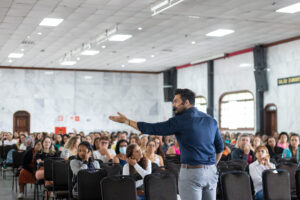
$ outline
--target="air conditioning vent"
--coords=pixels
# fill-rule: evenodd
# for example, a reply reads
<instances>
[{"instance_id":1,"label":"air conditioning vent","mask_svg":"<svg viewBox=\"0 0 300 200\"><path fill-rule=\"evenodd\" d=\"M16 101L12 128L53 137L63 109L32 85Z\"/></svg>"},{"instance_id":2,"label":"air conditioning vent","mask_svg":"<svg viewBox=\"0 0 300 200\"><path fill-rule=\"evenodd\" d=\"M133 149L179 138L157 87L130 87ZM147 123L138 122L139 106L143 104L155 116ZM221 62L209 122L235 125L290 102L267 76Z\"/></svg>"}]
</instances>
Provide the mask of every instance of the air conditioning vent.
<instances>
[{"instance_id":1,"label":"air conditioning vent","mask_svg":"<svg viewBox=\"0 0 300 200\"><path fill-rule=\"evenodd\" d=\"M21 44L26 45L35 45L35 42L31 40L26 40L26 39L22 41Z\"/></svg>"}]
</instances>

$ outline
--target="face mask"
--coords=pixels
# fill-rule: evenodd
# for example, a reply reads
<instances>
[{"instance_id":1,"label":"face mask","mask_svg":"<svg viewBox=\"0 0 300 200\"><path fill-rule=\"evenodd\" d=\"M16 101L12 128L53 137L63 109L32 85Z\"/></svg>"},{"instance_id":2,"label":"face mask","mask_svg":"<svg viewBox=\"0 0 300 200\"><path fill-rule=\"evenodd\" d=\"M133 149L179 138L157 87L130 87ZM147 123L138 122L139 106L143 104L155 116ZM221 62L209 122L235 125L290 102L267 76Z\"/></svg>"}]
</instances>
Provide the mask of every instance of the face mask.
<instances>
[{"instance_id":1,"label":"face mask","mask_svg":"<svg viewBox=\"0 0 300 200\"><path fill-rule=\"evenodd\" d=\"M126 147L120 147L119 149L121 154L124 154L125 156L126 152Z\"/></svg>"}]
</instances>

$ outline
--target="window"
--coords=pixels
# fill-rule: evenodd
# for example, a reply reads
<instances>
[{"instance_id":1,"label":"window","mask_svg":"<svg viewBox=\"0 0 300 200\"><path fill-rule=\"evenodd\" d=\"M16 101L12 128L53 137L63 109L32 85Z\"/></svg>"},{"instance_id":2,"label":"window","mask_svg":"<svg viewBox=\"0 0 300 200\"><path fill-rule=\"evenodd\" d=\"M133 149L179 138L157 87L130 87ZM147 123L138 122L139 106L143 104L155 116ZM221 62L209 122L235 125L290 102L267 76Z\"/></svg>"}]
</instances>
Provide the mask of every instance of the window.
<instances>
[{"instance_id":1,"label":"window","mask_svg":"<svg viewBox=\"0 0 300 200\"><path fill-rule=\"evenodd\" d=\"M223 129L237 130L244 129L254 129L254 98L253 94L248 91L243 91L239 92L227 93L221 96L220 101L220 107L219 116L220 128Z\"/></svg>"},{"instance_id":2,"label":"window","mask_svg":"<svg viewBox=\"0 0 300 200\"><path fill-rule=\"evenodd\" d=\"M207 103L206 98L202 96L199 96L195 98L195 107L200 111L206 113L207 111Z\"/></svg>"}]
</instances>

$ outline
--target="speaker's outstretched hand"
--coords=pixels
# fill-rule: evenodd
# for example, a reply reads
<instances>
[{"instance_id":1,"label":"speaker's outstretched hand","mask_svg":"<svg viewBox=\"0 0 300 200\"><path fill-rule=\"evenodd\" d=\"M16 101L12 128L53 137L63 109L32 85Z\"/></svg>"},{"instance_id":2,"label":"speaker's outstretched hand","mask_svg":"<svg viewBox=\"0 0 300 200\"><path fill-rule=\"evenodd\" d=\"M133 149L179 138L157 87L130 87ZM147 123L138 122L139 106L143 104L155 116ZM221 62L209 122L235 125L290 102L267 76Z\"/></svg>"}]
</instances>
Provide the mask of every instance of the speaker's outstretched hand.
<instances>
[{"instance_id":1,"label":"speaker's outstretched hand","mask_svg":"<svg viewBox=\"0 0 300 200\"><path fill-rule=\"evenodd\" d=\"M118 116L109 116L109 119L115 122L121 123L125 123L126 121L127 120L128 120L126 116L118 112L118 114L117 112Z\"/></svg>"}]
</instances>

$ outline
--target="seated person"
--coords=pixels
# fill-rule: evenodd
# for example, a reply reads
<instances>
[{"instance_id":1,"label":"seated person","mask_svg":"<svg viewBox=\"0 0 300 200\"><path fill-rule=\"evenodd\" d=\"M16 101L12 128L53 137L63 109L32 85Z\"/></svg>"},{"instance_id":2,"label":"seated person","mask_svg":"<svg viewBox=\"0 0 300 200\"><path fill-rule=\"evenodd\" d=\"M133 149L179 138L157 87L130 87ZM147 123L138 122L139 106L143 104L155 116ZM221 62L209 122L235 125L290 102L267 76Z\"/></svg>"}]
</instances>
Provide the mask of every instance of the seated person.
<instances>
[{"instance_id":1,"label":"seated person","mask_svg":"<svg viewBox=\"0 0 300 200\"><path fill-rule=\"evenodd\" d=\"M92 155L93 151L92 146L86 141L82 142L81 142L78 147L78 151L76 159L71 160L70 165L71 169L73 173L73 181L72 179L73 187L72 192L74 197L78 197L78 193L77 176L79 171L81 170L88 169L92 171L96 169L100 169L100 167L99 162L98 162L94 160Z\"/></svg>"},{"instance_id":2,"label":"seated person","mask_svg":"<svg viewBox=\"0 0 300 200\"><path fill-rule=\"evenodd\" d=\"M276 141L274 137L273 136L269 136L267 140L266 148L267 146L269 153L269 154L271 158L277 160L279 158L281 158L283 150L282 148L277 146L276 143Z\"/></svg>"},{"instance_id":3,"label":"seated person","mask_svg":"<svg viewBox=\"0 0 300 200\"><path fill-rule=\"evenodd\" d=\"M7 137L5 141L4 139L4 146L11 145L16 145L17 143L17 141L13 139L12 133L8 132L6 137Z\"/></svg>"},{"instance_id":4,"label":"seated person","mask_svg":"<svg viewBox=\"0 0 300 200\"><path fill-rule=\"evenodd\" d=\"M281 132L279 136L277 146L283 148L281 149L285 149L289 146L288 139L289 138L287 133L285 132Z\"/></svg>"},{"instance_id":5,"label":"seated person","mask_svg":"<svg viewBox=\"0 0 300 200\"><path fill-rule=\"evenodd\" d=\"M27 149L25 142L25 138L27 137L23 134L20 134L20 138L18 144L17 142L17 147L19 151L26 151L26 147Z\"/></svg>"},{"instance_id":6,"label":"seated person","mask_svg":"<svg viewBox=\"0 0 300 200\"><path fill-rule=\"evenodd\" d=\"M248 134L244 134L240 136L240 140L238 143L238 148L233 149L231 153L231 159L234 160L243 160L249 164L253 162L254 160L254 153L251 149L250 138Z\"/></svg>"},{"instance_id":7,"label":"seated person","mask_svg":"<svg viewBox=\"0 0 300 200\"><path fill-rule=\"evenodd\" d=\"M27 183L34 184L35 182L35 178L34 174L35 170L34 163L35 154L41 150L42 146L40 141L38 141L34 146L33 148L30 147L25 153L23 158L22 161L22 168L19 175L19 190L18 199L20 199L24 197L24 187Z\"/></svg>"},{"instance_id":8,"label":"seated person","mask_svg":"<svg viewBox=\"0 0 300 200\"><path fill-rule=\"evenodd\" d=\"M61 153L60 157L66 159L64 160L68 160L70 158L68 157L75 156L73 157L77 156L77 152L78 146L80 142L80 138L78 136L74 136L70 138L64 146Z\"/></svg>"},{"instance_id":9,"label":"seated person","mask_svg":"<svg viewBox=\"0 0 300 200\"><path fill-rule=\"evenodd\" d=\"M176 155L174 154L179 155L180 155L180 148L176 138L174 140L174 144L170 147L169 148L166 154L169 155Z\"/></svg>"},{"instance_id":10,"label":"seated person","mask_svg":"<svg viewBox=\"0 0 300 200\"><path fill-rule=\"evenodd\" d=\"M116 154L118 154L114 157L113 162L115 163L119 163L123 166L127 163L126 160L126 151L127 147L129 144L127 140L125 140L121 139L121 140L117 142L116 147Z\"/></svg>"},{"instance_id":11,"label":"seated person","mask_svg":"<svg viewBox=\"0 0 300 200\"><path fill-rule=\"evenodd\" d=\"M299 135L294 133L292 135L291 133L290 140L290 144L287 148L283 150L282 157L283 158L294 158L297 162L298 164L300 160L299 151Z\"/></svg>"},{"instance_id":12,"label":"seated person","mask_svg":"<svg viewBox=\"0 0 300 200\"><path fill-rule=\"evenodd\" d=\"M46 158L57 157L58 157L51 139L49 136L46 136L42 141L42 149L38 152L36 153L35 158L35 166L37 170L35 174L35 176L37 180L41 180L44 179L44 161ZM49 185L53 183L51 182L46 181L45 184L45 185Z\"/></svg>"},{"instance_id":13,"label":"seated person","mask_svg":"<svg viewBox=\"0 0 300 200\"><path fill-rule=\"evenodd\" d=\"M146 150L145 154L144 152L145 157L153 163L154 163L159 167L165 166L164 165L164 164L163 160L161 156L155 153L157 145L157 143L153 140L151 140L147 143L146 148L147 146Z\"/></svg>"},{"instance_id":14,"label":"seated person","mask_svg":"<svg viewBox=\"0 0 300 200\"><path fill-rule=\"evenodd\" d=\"M255 151L255 156L257 160L249 165L249 173L252 179L255 190L255 196L257 200L263 200L264 198L263 193L262 178L262 174L264 170L273 169L275 169L275 165L269 161L270 157L268 150L264 145L261 145L257 147Z\"/></svg>"},{"instance_id":15,"label":"seated person","mask_svg":"<svg viewBox=\"0 0 300 200\"><path fill-rule=\"evenodd\" d=\"M57 134L53 137L55 137L55 144L54 145L57 150L61 151L63 148L62 147L64 146L63 139L61 134Z\"/></svg>"},{"instance_id":16,"label":"seated person","mask_svg":"<svg viewBox=\"0 0 300 200\"><path fill-rule=\"evenodd\" d=\"M127 147L126 155L127 159L127 164L124 165L123 170L123 175L129 175L131 176L135 179L138 197L138 199L145 199L143 193L143 179L146 175L151 174L152 170L152 168L151 161L144 157L139 146L136 144L132 144Z\"/></svg>"},{"instance_id":17,"label":"seated person","mask_svg":"<svg viewBox=\"0 0 300 200\"><path fill-rule=\"evenodd\" d=\"M112 158L113 159L115 155L115 151L111 149L108 149L109 143L109 137L107 135L103 135L99 137L101 138L96 138L94 142L96 150L96 151L93 152L94 158L95 159L101 160L104 163L112 162Z\"/></svg>"}]
</instances>

